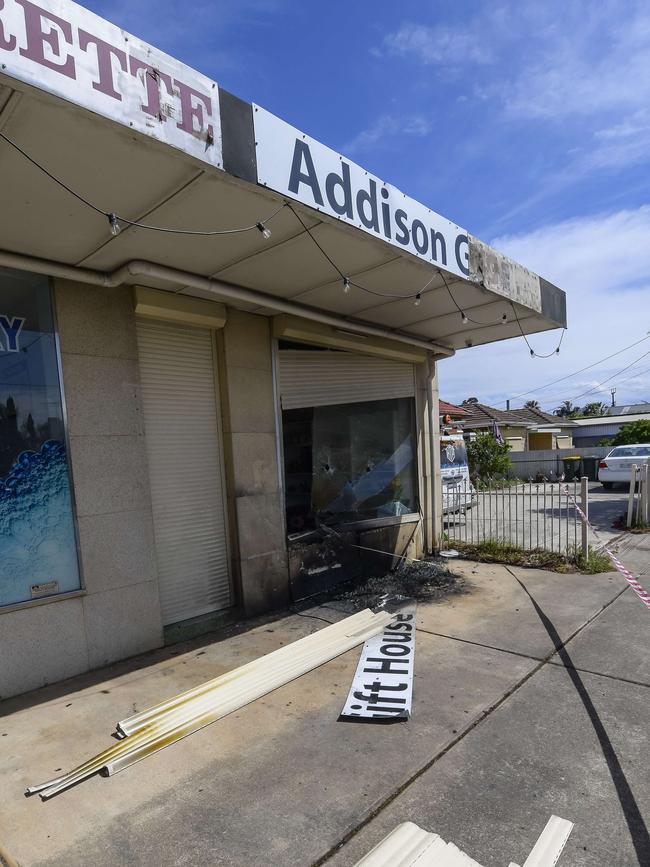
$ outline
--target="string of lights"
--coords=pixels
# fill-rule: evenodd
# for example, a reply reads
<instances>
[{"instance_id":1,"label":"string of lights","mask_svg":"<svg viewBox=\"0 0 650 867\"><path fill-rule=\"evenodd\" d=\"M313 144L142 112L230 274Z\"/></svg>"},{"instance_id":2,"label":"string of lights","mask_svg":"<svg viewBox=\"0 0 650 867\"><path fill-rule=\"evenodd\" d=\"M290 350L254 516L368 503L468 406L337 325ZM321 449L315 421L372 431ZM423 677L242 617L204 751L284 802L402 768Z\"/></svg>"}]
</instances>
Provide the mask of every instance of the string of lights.
<instances>
[{"instance_id":1,"label":"string of lights","mask_svg":"<svg viewBox=\"0 0 650 867\"><path fill-rule=\"evenodd\" d=\"M56 176L31 156L16 143L0 131L0 138L22 155L26 159L49 178L75 198L108 220L111 234L115 236L119 234L122 228L122 224L152 231L173 234L207 236L230 235L249 231L257 229L267 241L272 233L266 224L272 220L286 205L284 202L266 218L247 226L228 229L206 230L199 230L156 226L128 219L114 212L104 210L85 197Z\"/></svg>"},{"instance_id":2,"label":"string of lights","mask_svg":"<svg viewBox=\"0 0 650 867\"><path fill-rule=\"evenodd\" d=\"M504 313L500 319L493 322L485 322L469 318L456 301L442 271L438 268L425 284L415 292L405 293L384 292L373 289L358 282L347 276L327 252L295 209L288 203L289 208L313 242L338 274L343 284L343 293L348 294L353 287L375 296L385 298L392 298L398 300L413 300L415 306L420 306L422 296L437 276L441 277L454 304L461 315L463 324L472 323L484 326L507 323L507 314Z\"/></svg>"},{"instance_id":3,"label":"string of lights","mask_svg":"<svg viewBox=\"0 0 650 867\"><path fill-rule=\"evenodd\" d=\"M338 274L342 282L343 293L347 294L354 287L376 297L391 298L398 300L413 300L414 306L419 306L423 295L437 276L441 278L453 303L460 315L463 326L471 323L485 328L497 324L505 325L508 321L507 312L494 322L476 320L469 316L457 302L442 271L438 268L425 284L415 292L405 294L401 293L382 292L357 282L346 275L321 244L299 214L289 202L285 201L264 219L247 226L224 229L202 230L158 226L129 219L113 211L104 210L70 186L50 171L4 133L0 131L0 138L56 184L86 206L107 219L112 236L118 236L123 225L168 234L210 237L236 234L257 230L266 241L271 237L272 233L268 225L283 209L288 207L302 226L303 230ZM548 358L555 354L559 353L564 335L563 331L556 349L547 355L540 355L532 348L524 331L516 311L514 304L510 302L520 331L533 357Z\"/></svg>"},{"instance_id":4,"label":"string of lights","mask_svg":"<svg viewBox=\"0 0 650 867\"><path fill-rule=\"evenodd\" d=\"M546 359L560 353L560 350L566 329L563 329L557 346L553 351L547 354L540 354L535 351L531 345L525 332L524 331L518 316L514 303L511 300L512 309L521 334L529 350L531 357L536 357L542 359Z\"/></svg>"}]
</instances>

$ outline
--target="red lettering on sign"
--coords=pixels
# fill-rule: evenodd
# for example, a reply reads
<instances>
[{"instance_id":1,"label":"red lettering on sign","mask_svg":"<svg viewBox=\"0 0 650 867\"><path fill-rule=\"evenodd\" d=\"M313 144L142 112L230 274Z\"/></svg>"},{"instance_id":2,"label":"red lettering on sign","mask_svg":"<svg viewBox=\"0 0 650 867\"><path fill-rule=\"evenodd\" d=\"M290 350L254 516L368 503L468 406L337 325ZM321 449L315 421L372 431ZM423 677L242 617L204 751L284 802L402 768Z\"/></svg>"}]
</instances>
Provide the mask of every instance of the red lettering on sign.
<instances>
[{"instance_id":1,"label":"red lettering on sign","mask_svg":"<svg viewBox=\"0 0 650 867\"><path fill-rule=\"evenodd\" d=\"M74 59L71 55L66 55L61 63L54 62L45 56L45 46L48 45L54 57L62 58L59 32L61 32L66 42L72 46L72 29L69 23L55 15L44 10L27 0L15 0L19 5L23 6L24 10L27 47L19 49L21 55L55 71L74 79L76 78ZM50 31L45 31L43 26L50 22Z\"/></svg>"},{"instance_id":2,"label":"red lettering on sign","mask_svg":"<svg viewBox=\"0 0 650 867\"><path fill-rule=\"evenodd\" d=\"M0 21L0 48L9 51L13 51L16 46L16 37L13 35L8 36L10 37L5 36L3 21ZM0 0L0 10L4 9L4 0Z\"/></svg>"},{"instance_id":3,"label":"red lettering on sign","mask_svg":"<svg viewBox=\"0 0 650 867\"><path fill-rule=\"evenodd\" d=\"M123 71L127 72L127 57L126 53L107 42L83 30L79 30L79 45L81 50L86 51L89 44L96 45L98 76L98 81L93 82L93 88L121 102L122 96L115 88L114 83L112 58L116 57Z\"/></svg>"},{"instance_id":4,"label":"red lettering on sign","mask_svg":"<svg viewBox=\"0 0 650 867\"><path fill-rule=\"evenodd\" d=\"M162 122L166 122L167 116L162 110L159 81L163 82L169 95L173 96L172 81L171 76L165 74L146 62L131 55L129 59L131 76L138 77L139 71L144 70L143 82L146 90L147 102L141 105L142 111L157 118Z\"/></svg>"},{"instance_id":5,"label":"red lettering on sign","mask_svg":"<svg viewBox=\"0 0 650 867\"><path fill-rule=\"evenodd\" d=\"M204 126L204 109L207 116L212 116L212 102L210 97L184 84L174 78L174 84L178 87L181 106L181 121L177 123L177 127L192 134L202 131ZM209 139L213 139L213 125L207 124L207 135ZM198 124L198 129L195 128L195 118Z\"/></svg>"}]
</instances>

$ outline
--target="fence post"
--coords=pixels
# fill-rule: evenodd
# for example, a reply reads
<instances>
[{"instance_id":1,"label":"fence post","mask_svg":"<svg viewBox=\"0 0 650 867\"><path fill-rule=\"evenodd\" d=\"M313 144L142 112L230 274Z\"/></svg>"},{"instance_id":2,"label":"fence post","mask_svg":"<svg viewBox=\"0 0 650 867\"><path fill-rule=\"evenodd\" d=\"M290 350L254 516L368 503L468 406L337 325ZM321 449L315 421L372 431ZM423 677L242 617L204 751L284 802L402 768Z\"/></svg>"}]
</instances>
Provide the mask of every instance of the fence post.
<instances>
[{"instance_id":1,"label":"fence post","mask_svg":"<svg viewBox=\"0 0 650 867\"><path fill-rule=\"evenodd\" d=\"M589 515L588 496L588 478L584 476L580 479L581 485L581 508L587 520ZM582 550L582 554L585 559L588 557L588 526L587 522L584 518L581 522L582 530L581 542Z\"/></svg>"},{"instance_id":2,"label":"fence post","mask_svg":"<svg viewBox=\"0 0 650 867\"><path fill-rule=\"evenodd\" d=\"M626 524L628 528L632 526L633 513L636 487L637 465L633 463L631 470L631 476L628 501L627 519Z\"/></svg>"}]
</instances>

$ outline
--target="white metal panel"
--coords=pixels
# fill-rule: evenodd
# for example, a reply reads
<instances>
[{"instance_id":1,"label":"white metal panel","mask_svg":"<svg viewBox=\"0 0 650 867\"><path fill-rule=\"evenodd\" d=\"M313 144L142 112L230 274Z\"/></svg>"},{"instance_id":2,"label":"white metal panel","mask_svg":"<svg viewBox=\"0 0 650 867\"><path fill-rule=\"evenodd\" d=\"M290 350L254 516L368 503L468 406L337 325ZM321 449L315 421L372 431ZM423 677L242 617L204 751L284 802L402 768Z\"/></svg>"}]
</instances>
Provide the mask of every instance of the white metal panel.
<instances>
[{"instance_id":1,"label":"white metal panel","mask_svg":"<svg viewBox=\"0 0 650 867\"><path fill-rule=\"evenodd\" d=\"M524 863L523 867L554 867L565 846L574 826L573 822L552 815L530 854Z\"/></svg>"},{"instance_id":2,"label":"white metal panel","mask_svg":"<svg viewBox=\"0 0 650 867\"><path fill-rule=\"evenodd\" d=\"M376 612L367 609L285 646L118 723L118 732L126 736L102 752L61 777L28 788L26 794L39 793L44 800L104 769L114 774L153 753L242 707L288 682L342 654L380 632L393 618L385 609Z\"/></svg>"},{"instance_id":3,"label":"white metal panel","mask_svg":"<svg viewBox=\"0 0 650 867\"><path fill-rule=\"evenodd\" d=\"M397 827L366 856L355 867L429 867L481 867L480 864L465 854L452 843L446 843L436 834L427 832L411 822L405 822Z\"/></svg>"},{"instance_id":4,"label":"white metal panel","mask_svg":"<svg viewBox=\"0 0 650 867\"><path fill-rule=\"evenodd\" d=\"M279 350L279 377L282 409L286 409L362 402L415 396L415 378L414 365L345 352L329 351L287 350Z\"/></svg>"},{"instance_id":5,"label":"white metal panel","mask_svg":"<svg viewBox=\"0 0 650 867\"><path fill-rule=\"evenodd\" d=\"M170 624L226 607L231 601L220 438L216 392L213 334L207 329L138 318L137 325L143 405L151 490L159 584L163 623Z\"/></svg>"}]
</instances>

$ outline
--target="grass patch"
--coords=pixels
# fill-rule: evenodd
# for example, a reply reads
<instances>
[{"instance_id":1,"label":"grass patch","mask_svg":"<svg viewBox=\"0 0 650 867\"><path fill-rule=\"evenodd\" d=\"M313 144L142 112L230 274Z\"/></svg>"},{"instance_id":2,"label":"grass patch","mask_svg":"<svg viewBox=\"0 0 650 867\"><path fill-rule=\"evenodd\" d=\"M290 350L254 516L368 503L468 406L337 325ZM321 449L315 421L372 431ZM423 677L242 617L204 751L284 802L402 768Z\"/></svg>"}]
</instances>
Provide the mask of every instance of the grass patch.
<instances>
[{"instance_id":1,"label":"grass patch","mask_svg":"<svg viewBox=\"0 0 650 867\"><path fill-rule=\"evenodd\" d=\"M583 556L582 552L579 552L575 558L575 563L580 572L587 574L596 574L606 572L613 571L614 566L608 555L602 551L598 551L589 546L587 557Z\"/></svg>"},{"instance_id":2,"label":"grass patch","mask_svg":"<svg viewBox=\"0 0 650 867\"><path fill-rule=\"evenodd\" d=\"M591 548L586 558L579 552L571 552L568 556L557 552L551 552L540 549L527 550L517 545L502 540L488 539L478 543L466 543L454 540L454 546L464 557L479 562L504 564L530 568L544 569L560 573L581 572L587 574L593 574L612 571L613 567L608 556Z\"/></svg>"}]
</instances>

